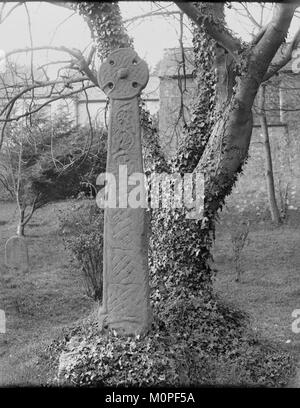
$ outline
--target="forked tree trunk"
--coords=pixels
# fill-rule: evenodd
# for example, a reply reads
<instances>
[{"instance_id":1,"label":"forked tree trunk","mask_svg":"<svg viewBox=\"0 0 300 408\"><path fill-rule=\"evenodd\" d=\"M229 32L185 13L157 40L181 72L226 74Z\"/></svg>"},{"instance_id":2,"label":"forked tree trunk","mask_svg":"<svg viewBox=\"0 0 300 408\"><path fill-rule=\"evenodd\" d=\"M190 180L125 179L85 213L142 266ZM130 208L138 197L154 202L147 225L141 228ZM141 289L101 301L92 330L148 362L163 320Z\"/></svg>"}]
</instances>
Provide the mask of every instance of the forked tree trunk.
<instances>
[{"instance_id":1,"label":"forked tree trunk","mask_svg":"<svg viewBox=\"0 0 300 408\"><path fill-rule=\"evenodd\" d=\"M217 93L216 114L217 119L205 150L196 169L205 174L205 193L207 218L214 218L215 214L222 206L225 199L230 193L247 157L251 136L253 123L252 110L253 103L261 83L264 81L273 58L284 41L287 34L296 5L281 5L275 5L272 22L265 27L252 45L246 48L235 46L236 39L229 36L228 41L224 40L228 33L224 30L222 35L222 21L219 28L215 26L214 36L219 38L219 42L225 42L229 49L235 49L232 55L238 63L231 65L226 63L228 81L226 86L223 80L226 76L220 75L222 86L218 84L219 89ZM210 31L208 20L199 15L190 3L176 3L197 24L202 20L205 27ZM224 55L225 62L228 54ZM219 64L219 73L221 68Z\"/></svg>"},{"instance_id":2,"label":"forked tree trunk","mask_svg":"<svg viewBox=\"0 0 300 408\"><path fill-rule=\"evenodd\" d=\"M195 170L205 173L205 208L203 221L205 225L189 222L184 219L176 221L170 215L167 226L166 219L162 221L161 236L170 242L169 231L176 239L172 240L174 244L171 248L168 242L159 242L156 271L161 267L164 272L173 261L177 271L187 271L186 277L183 272L177 280L172 278L174 269L170 278L170 284L188 296L193 291L197 296L202 280L210 276L210 268L208 262L211 246L211 234L214 229L215 218L225 199L230 193L247 157L253 125L252 110L253 103L260 85L265 80L265 76L276 53L285 40L296 5L276 5L271 23L263 29L251 45L246 46L228 32L224 26L223 5L216 7L211 3L203 3L205 8L202 13L191 3L176 3L182 11L193 20L196 25L206 30L208 35L215 39L222 48L217 58L217 68L218 74L216 94L216 120L203 154L203 148L201 148L201 158ZM131 44L123 29L119 10L116 4L113 11L118 17L116 21L122 35L121 41L109 41L110 36L104 36L100 16L106 11L101 8L101 3L94 2L92 7L87 10L82 6L81 13L89 19L94 28L94 33L99 46L98 53L103 56L103 49L123 47ZM190 238L197 242L198 247L190 245L195 251L191 253L187 242ZM168 260L164 261L163 248L167 249Z\"/></svg>"},{"instance_id":3,"label":"forked tree trunk","mask_svg":"<svg viewBox=\"0 0 300 408\"><path fill-rule=\"evenodd\" d=\"M33 202L30 210L26 216L25 215L26 207L24 208L21 207L19 203L19 223L17 229L17 235L22 236L24 236L24 233L25 227L31 219L37 208L38 208L36 204L37 198L38 197L36 197Z\"/></svg>"},{"instance_id":4,"label":"forked tree trunk","mask_svg":"<svg viewBox=\"0 0 300 408\"><path fill-rule=\"evenodd\" d=\"M17 235L20 236L24 236L24 225L20 222L17 228Z\"/></svg>"},{"instance_id":5,"label":"forked tree trunk","mask_svg":"<svg viewBox=\"0 0 300 408\"><path fill-rule=\"evenodd\" d=\"M20 236L24 236L24 227L25 229L24 220L25 211L24 209L20 209L19 216L19 223L17 229L17 235Z\"/></svg>"},{"instance_id":6,"label":"forked tree trunk","mask_svg":"<svg viewBox=\"0 0 300 408\"><path fill-rule=\"evenodd\" d=\"M266 163L266 176L268 195L271 217L273 222L277 225L281 222L280 214L277 203L275 190L274 179L273 167L269 136L266 114L265 109L265 94L266 90L263 84L260 89L259 96L259 113L261 129L264 140L265 155Z\"/></svg>"},{"instance_id":7,"label":"forked tree trunk","mask_svg":"<svg viewBox=\"0 0 300 408\"><path fill-rule=\"evenodd\" d=\"M235 95L232 96L232 90L222 86L219 87L218 100L216 107L216 115L218 118L214 126L206 148L196 169L196 170L204 173L205 177L206 217L210 218L214 218L217 212L222 206L226 197L231 193L232 188L247 157L252 131L253 122L252 111L252 106L257 90L257 86L251 77L242 81L240 80L236 90ZM229 77L228 82L232 82Z\"/></svg>"}]
</instances>

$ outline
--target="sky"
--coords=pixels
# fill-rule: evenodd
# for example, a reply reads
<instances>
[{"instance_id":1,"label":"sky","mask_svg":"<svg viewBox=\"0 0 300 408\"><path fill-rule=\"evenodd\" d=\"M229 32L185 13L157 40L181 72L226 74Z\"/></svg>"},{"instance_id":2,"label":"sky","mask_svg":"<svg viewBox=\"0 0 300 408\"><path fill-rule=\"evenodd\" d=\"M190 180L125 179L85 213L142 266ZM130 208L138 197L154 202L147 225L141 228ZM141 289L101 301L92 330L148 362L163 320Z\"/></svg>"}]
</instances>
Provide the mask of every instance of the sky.
<instances>
[{"instance_id":1,"label":"sky","mask_svg":"<svg viewBox=\"0 0 300 408\"><path fill-rule=\"evenodd\" d=\"M39 46L47 44L79 48L84 49L91 41L89 29L81 16L75 15L69 10L43 2L27 2L31 22L33 42L34 46ZM150 66L153 68L162 56L164 48L178 47L178 29L179 27L178 18L171 17L167 19L163 17L144 19L128 25L129 34L134 38L136 50L141 57L145 59ZM5 22L0 25L0 49L8 52L13 49L22 48L30 46L30 39L28 27L28 20L25 9L22 5L14 11ZM131 17L150 11L152 8L156 10L150 2L120 2L121 11L125 20ZM46 60L47 53L43 52L39 52L38 56L39 60ZM24 62L24 57L19 56L19 60ZM170 3L163 3L161 7L165 7ZM14 3L10 3L8 9L12 7ZM173 6L173 10L177 10L177 6Z\"/></svg>"},{"instance_id":2,"label":"sky","mask_svg":"<svg viewBox=\"0 0 300 408\"><path fill-rule=\"evenodd\" d=\"M34 46L50 45L73 47L83 50L91 43L90 32L82 17L74 14L69 10L44 2L27 2L31 22L33 43ZM138 20L132 23L127 23L129 33L134 39L136 50L141 57L146 60L151 70L162 57L164 48L178 47L179 25L178 15L166 18L165 16ZM30 46L30 38L28 26L28 19L25 8L21 6L14 11L4 23L0 24L0 50L8 52L14 49L28 47ZM235 11L232 9L227 11L227 21L232 30L236 32L245 40L249 39L253 26L248 19L237 15ZM152 2L132 2L120 2L121 11L125 21L131 17L143 14L158 9ZM55 59L67 59L64 53L43 52L35 53L34 59L38 64L49 62ZM189 24L185 18L184 42L187 46L191 45L191 35L188 28ZM176 6L168 2L161 2L159 7L171 10L178 10ZM260 13L260 8L258 4L254 3L250 5L253 16L257 17ZM26 62L24 55L19 55L18 60L21 64ZM270 14L267 10L264 17L266 22ZM9 3L7 10L15 4ZM236 3L233 7L242 7Z\"/></svg>"}]
</instances>

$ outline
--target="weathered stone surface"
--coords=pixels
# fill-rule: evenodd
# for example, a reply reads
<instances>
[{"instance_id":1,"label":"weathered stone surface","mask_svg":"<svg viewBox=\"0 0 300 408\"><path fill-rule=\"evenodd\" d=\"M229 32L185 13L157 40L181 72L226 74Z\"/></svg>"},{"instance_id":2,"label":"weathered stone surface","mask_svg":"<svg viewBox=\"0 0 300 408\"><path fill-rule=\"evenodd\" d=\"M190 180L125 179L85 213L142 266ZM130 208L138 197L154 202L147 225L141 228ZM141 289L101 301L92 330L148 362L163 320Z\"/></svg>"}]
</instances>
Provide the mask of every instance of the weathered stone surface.
<instances>
[{"instance_id":1,"label":"weathered stone surface","mask_svg":"<svg viewBox=\"0 0 300 408\"><path fill-rule=\"evenodd\" d=\"M5 246L5 262L6 266L20 270L22 272L28 272L29 268L29 258L28 249L26 241L24 237L16 236L12 236L14 237L9 238Z\"/></svg>"},{"instance_id":2,"label":"weathered stone surface","mask_svg":"<svg viewBox=\"0 0 300 408\"><path fill-rule=\"evenodd\" d=\"M117 208L105 208L104 237L103 294L103 304L99 312L100 328L107 327L129 334L139 333L148 329L151 319L149 296L147 222L146 208L122 208L120 201L124 202L124 195L120 200L118 187L119 183L119 166L126 165L128 177L134 173L143 173L143 167L139 116L138 97L142 89L146 86L148 79L148 69L146 63L139 58L133 49L127 48L113 51L100 68L98 78L100 87L107 93L111 100L108 147L107 172L115 176L117 188ZM125 195L125 200L135 186L128 186Z\"/></svg>"},{"instance_id":3,"label":"weathered stone surface","mask_svg":"<svg viewBox=\"0 0 300 408\"><path fill-rule=\"evenodd\" d=\"M100 88L113 100L123 100L132 99L138 96L148 83L149 77L148 67L144 61L140 59L136 52L130 48L121 48L112 52L101 66L98 75L98 80Z\"/></svg>"}]
</instances>

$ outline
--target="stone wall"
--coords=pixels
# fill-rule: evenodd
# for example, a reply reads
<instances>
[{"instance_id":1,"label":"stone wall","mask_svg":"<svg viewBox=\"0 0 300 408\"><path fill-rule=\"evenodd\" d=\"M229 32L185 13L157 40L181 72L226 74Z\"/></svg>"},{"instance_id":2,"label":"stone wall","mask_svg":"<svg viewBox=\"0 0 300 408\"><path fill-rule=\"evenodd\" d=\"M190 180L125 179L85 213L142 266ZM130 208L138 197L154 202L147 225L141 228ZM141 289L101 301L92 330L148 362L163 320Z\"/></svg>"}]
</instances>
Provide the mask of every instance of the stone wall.
<instances>
[{"instance_id":1,"label":"stone wall","mask_svg":"<svg viewBox=\"0 0 300 408\"><path fill-rule=\"evenodd\" d=\"M160 78L159 91L159 131L161 146L164 152L168 158L172 157L175 153L182 134L182 130L184 123L189 121L190 115L190 102L193 97L194 88L193 73L194 66L193 61L193 49L187 47L184 52L184 68L183 65L183 59L181 49L177 48L165 49L164 55L157 68L155 73ZM182 75L185 71L185 76Z\"/></svg>"},{"instance_id":2,"label":"stone wall","mask_svg":"<svg viewBox=\"0 0 300 408\"><path fill-rule=\"evenodd\" d=\"M265 155L264 144L260 129L259 127L254 127L249 152L249 158L244 168L243 172L239 177L236 185L231 195L226 202L229 207L233 205L240 210L255 210L259 216L268 209L268 202L266 178ZM288 189L288 204L291 209L300 207L300 163L299 159L300 155L300 140L292 139L291 135L293 131L290 133L288 127L282 126L269 127L269 132L276 192L278 204L280 205L280 191L283 195L287 187Z\"/></svg>"},{"instance_id":3,"label":"stone wall","mask_svg":"<svg viewBox=\"0 0 300 408\"><path fill-rule=\"evenodd\" d=\"M159 122L159 131L161 146L167 157L171 157L176 153L176 149L182 135L184 120L188 122L190 117L190 111L189 106L193 95L194 89L193 78L186 78L186 91L181 95L176 78L161 78L160 85L160 99ZM180 113L180 105L183 104L183 108Z\"/></svg>"},{"instance_id":4,"label":"stone wall","mask_svg":"<svg viewBox=\"0 0 300 408\"><path fill-rule=\"evenodd\" d=\"M288 205L290 209L300 208L300 95L300 75L293 74L290 72L283 72L269 84L267 88L266 109L273 165L275 184L278 204L280 205L280 193L283 195L287 187L288 193ZM260 214L264 207L268 209L266 180L265 175L265 156L264 143L259 124L259 118L255 112L257 100L254 105L254 124L251 142L249 152L249 158L243 173L239 178L236 187L234 188L232 196L228 199L227 203L237 205L243 210L251 201Z\"/></svg>"}]
</instances>

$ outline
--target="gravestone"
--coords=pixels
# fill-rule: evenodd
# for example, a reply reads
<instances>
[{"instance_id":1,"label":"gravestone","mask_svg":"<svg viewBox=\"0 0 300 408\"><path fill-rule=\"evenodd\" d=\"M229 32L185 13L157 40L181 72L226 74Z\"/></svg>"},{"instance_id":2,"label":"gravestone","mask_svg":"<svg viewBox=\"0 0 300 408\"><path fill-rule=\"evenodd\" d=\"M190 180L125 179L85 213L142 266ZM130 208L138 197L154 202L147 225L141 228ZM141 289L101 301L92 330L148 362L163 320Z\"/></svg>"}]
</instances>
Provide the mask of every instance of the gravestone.
<instances>
[{"instance_id":1,"label":"gravestone","mask_svg":"<svg viewBox=\"0 0 300 408\"><path fill-rule=\"evenodd\" d=\"M29 268L29 260L28 249L26 241L24 237L18 236L14 236L9 238L5 246L5 263L7 267L14 268L22 272L28 272Z\"/></svg>"},{"instance_id":2,"label":"gravestone","mask_svg":"<svg viewBox=\"0 0 300 408\"><path fill-rule=\"evenodd\" d=\"M149 75L146 63L140 59L134 50L130 48L122 48L112 52L101 66L98 75L99 87L110 97L110 109L107 162L106 172L112 174L116 181L116 208L105 208L104 223L103 293L103 302L99 312L99 321L101 329L110 328L128 334L137 334L148 330L151 322L151 317L149 296L147 218L146 209L142 206L135 208L131 208L124 203L135 186L123 185L119 188L120 170L126 169L128 177L134 173L143 174L143 167L138 97L148 81ZM145 188L143 183L143 193Z\"/></svg>"}]
</instances>

